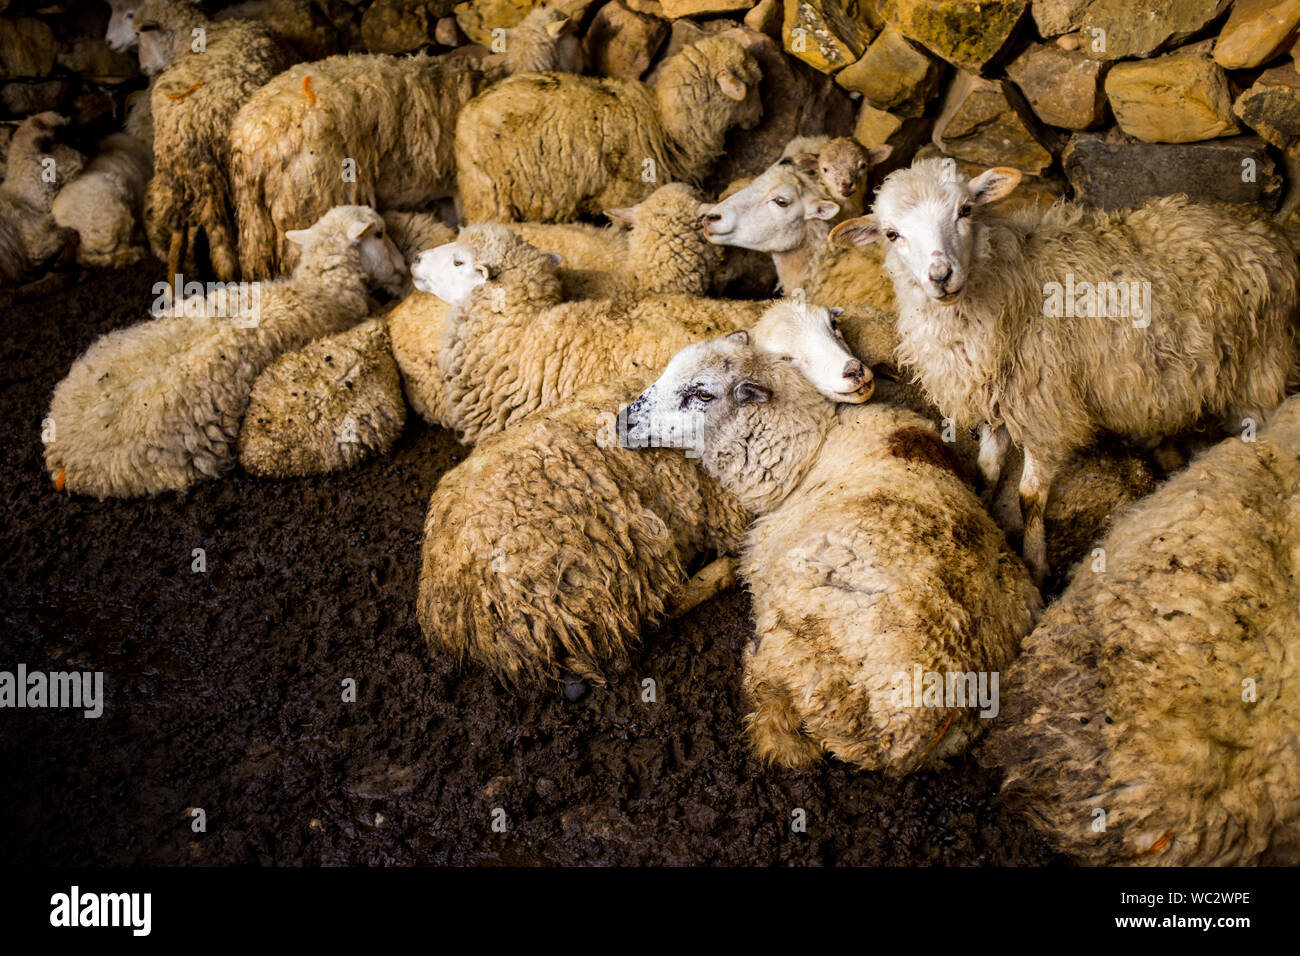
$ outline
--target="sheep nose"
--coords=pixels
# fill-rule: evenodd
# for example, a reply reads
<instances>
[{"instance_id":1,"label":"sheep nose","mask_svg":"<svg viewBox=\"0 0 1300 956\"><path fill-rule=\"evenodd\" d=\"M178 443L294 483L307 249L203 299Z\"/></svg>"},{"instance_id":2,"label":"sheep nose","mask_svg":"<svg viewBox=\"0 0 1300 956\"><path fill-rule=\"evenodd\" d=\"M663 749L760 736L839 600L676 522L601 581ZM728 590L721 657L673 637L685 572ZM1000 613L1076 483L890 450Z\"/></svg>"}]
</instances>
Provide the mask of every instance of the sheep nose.
<instances>
[{"instance_id":1,"label":"sheep nose","mask_svg":"<svg viewBox=\"0 0 1300 956\"><path fill-rule=\"evenodd\" d=\"M931 281L941 287L952 277L952 268L950 264L944 261L937 261L932 263L929 269L928 275Z\"/></svg>"},{"instance_id":2,"label":"sheep nose","mask_svg":"<svg viewBox=\"0 0 1300 956\"><path fill-rule=\"evenodd\" d=\"M864 365L858 359L851 359L846 364L843 372L843 376L855 383L861 382L866 372Z\"/></svg>"}]
</instances>

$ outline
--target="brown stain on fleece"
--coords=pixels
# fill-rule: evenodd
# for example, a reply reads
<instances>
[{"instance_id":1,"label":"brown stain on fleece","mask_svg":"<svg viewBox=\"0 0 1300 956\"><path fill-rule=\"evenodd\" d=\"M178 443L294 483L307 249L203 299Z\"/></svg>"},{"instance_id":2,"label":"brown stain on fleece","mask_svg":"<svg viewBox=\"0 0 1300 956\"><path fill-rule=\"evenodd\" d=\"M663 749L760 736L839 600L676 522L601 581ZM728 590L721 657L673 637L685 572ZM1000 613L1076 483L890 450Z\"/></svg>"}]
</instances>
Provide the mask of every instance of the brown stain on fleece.
<instances>
[{"instance_id":1,"label":"brown stain on fleece","mask_svg":"<svg viewBox=\"0 0 1300 956\"><path fill-rule=\"evenodd\" d=\"M932 431L918 426L906 426L891 433L887 440L887 448L890 454L903 460L919 462L948 471L964 481L968 479L957 457L944 441Z\"/></svg>"}]
</instances>

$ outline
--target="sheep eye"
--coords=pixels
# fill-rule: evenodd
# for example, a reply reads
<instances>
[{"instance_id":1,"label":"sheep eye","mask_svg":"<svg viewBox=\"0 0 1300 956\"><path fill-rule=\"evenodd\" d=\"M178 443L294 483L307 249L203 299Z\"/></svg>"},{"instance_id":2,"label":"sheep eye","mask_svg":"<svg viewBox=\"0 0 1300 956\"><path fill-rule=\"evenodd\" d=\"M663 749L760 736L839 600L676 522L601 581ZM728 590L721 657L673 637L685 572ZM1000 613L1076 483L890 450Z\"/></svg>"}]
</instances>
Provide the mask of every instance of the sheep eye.
<instances>
[{"instance_id":1,"label":"sheep eye","mask_svg":"<svg viewBox=\"0 0 1300 956\"><path fill-rule=\"evenodd\" d=\"M701 392L696 395L700 401L706 404L714 400L714 396L706 392Z\"/></svg>"},{"instance_id":2,"label":"sheep eye","mask_svg":"<svg viewBox=\"0 0 1300 956\"><path fill-rule=\"evenodd\" d=\"M776 197L772 200L777 206L781 208L787 208L790 204L790 200L783 197Z\"/></svg>"},{"instance_id":3,"label":"sheep eye","mask_svg":"<svg viewBox=\"0 0 1300 956\"><path fill-rule=\"evenodd\" d=\"M967 203L961 206L958 211L958 218L965 218L969 216L971 212L971 205Z\"/></svg>"},{"instance_id":4,"label":"sheep eye","mask_svg":"<svg viewBox=\"0 0 1300 956\"><path fill-rule=\"evenodd\" d=\"M458 268L464 266L464 261L461 259L453 259L453 266Z\"/></svg>"},{"instance_id":5,"label":"sheep eye","mask_svg":"<svg viewBox=\"0 0 1300 956\"><path fill-rule=\"evenodd\" d=\"M857 167L858 171L862 172L867 170L868 166L867 162L864 160L860 160Z\"/></svg>"},{"instance_id":6,"label":"sheep eye","mask_svg":"<svg viewBox=\"0 0 1300 956\"><path fill-rule=\"evenodd\" d=\"M382 229L378 229L375 233L375 238L383 238L384 233Z\"/></svg>"},{"instance_id":7,"label":"sheep eye","mask_svg":"<svg viewBox=\"0 0 1300 956\"><path fill-rule=\"evenodd\" d=\"M896 241L898 237L898 233L893 230L887 230L885 234L887 239L891 242Z\"/></svg>"},{"instance_id":8,"label":"sheep eye","mask_svg":"<svg viewBox=\"0 0 1300 956\"><path fill-rule=\"evenodd\" d=\"M780 360L786 362L794 362L793 356L785 355L780 357Z\"/></svg>"}]
</instances>

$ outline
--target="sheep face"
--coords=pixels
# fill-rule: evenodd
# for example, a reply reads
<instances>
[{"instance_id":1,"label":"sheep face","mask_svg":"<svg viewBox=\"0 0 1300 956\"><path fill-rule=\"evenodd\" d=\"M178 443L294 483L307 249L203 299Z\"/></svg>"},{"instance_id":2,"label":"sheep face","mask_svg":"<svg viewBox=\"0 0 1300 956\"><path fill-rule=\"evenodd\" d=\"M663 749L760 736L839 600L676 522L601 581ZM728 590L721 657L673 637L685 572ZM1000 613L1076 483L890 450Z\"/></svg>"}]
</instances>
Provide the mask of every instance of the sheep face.
<instances>
[{"instance_id":1,"label":"sheep face","mask_svg":"<svg viewBox=\"0 0 1300 956\"><path fill-rule=\"evenodd\" d=\"M459 242L452 242L418 253L412 261L411 272L413 283L418 290L435 295L450 306L459 306L467 302L474 289L486 283L491 275L488 265L480 261L475 250L467 245Z\"/></svg>"},{"instance_id":2,"label":"sheep face","mask_svg":"<svg viewBox=\"0 0 1300 956\"><path fill-rule=\"evenodd\" d=\"M328 212L309 229L287 231L285 237L304 248L296 272L300 270L319 252L336 252L341 245L349 258L353 257L366 276L371 288L382 288L395 294L401 294L407 277L405 261L385 231L385 225L381 216L367 206L338 206Z\"/></svg>"},{"instance_id":3,"label":"sheep face","mask_svg":"<svg viewBox=\"0 0 1300 956\"><path fill-rule=\"evenodd\" d=\"M805 224L811 220L831 220L839 211L838 205L821 197L814 188L798 175L793 160L783 160L763 173L750 184L723 201L701 212L706 237L713 243L771 253L791 251L804 242Z\"/></svg>"},{"instance_id":4,"label":"sheep face","mask_svg":"<svg viewBox=\"0 0 1300 956\"><path fill-rule=\"evenodd\" d=\"M710 442L709 433L735 417L736 406L766 402L771 392L750 375L756 353L750 346L748 333L740 330L724 338L688 346L675 355L659 378L618 415L618 432L622 445L631 448L666 447L702 454Z\"/></svg>"},{"instance_id":5,"label":"sheep face","mask_svg":"<svg viewBox=\"0 0 1300 956\"><path fill-rule=\"evenodd\" d=\"M113 52L123 53L137 46L137 36L134 23L139 0L110 0L111 14L105 37L107 44Z\"/></svg>"},{"instance_id":6,"label":"sheep face","mask_svg":"<svg viewBox=\"0 0 1300 956\"><path fill-rule=\"evenodd\" d=\"M829 236L833 244L850 247L885 239L887 260L896 281L901 277L909 279L932 301L946 305L956 304L964 289L973 252L979 233L979 224L972 215L976 207L1004 198L1019 182L1020 172L1004 167L990 169L969 181L960 174L953 159L923 161L887 176L878 194L871 215L842 222Z\"/></svg>"},{"instance_id":7,"label":"sheep face","mask_svg":"<svg viewBox=\"0 0 1300 956\"><path fill-rule=\"evenodd\" d=\"M841 308L830 309L797 301L782 301L768 310L750 332L754 349L792 364L825 397L835 402L858 404L868 401L874 390L873 373L847 349L837 323Z\"/></svg>"}]
</instances>

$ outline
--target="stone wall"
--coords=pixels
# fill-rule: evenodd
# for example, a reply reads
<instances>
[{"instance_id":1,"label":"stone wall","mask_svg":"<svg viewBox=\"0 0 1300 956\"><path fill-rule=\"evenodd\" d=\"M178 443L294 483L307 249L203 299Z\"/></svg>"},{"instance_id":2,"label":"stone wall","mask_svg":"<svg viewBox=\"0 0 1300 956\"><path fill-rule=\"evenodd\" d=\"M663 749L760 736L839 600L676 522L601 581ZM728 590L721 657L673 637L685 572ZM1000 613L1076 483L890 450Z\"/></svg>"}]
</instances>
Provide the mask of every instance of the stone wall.
<instances>
[{"instance_id":1,"label":"stone wall","mask_svg":"<svg viewBox=\"0 0 1300 956\"><path fill-rule=\"evenodd\" d=\"M893 166L917 156L943 153L971 166L1011 165L1027 173L1028 194L1047 202L1064 193L1103 207L1117 207L1168 191L1257 206L1284 218L1295 205L1286 183L1300 180L1300 67L1293 55L1300 22L1300 0L553 0L573 18L593 74L652 81L662 59L700 34L727 31L751 48L763 66L765 120L757 131L733 134L727 157L709 185L716 187L771 163L790 136L806 133L854 134L865 146L893 145ZM100 0L0 0L0 109L8 118L54 107L84 124L111 112L114 94L141 85L132 56L114 55L102 40L108 9ZM312 0L327 10L349 49L396 53L494 43L495 31L515 25L536 0Z\"/></svg>"}]
</instances>

